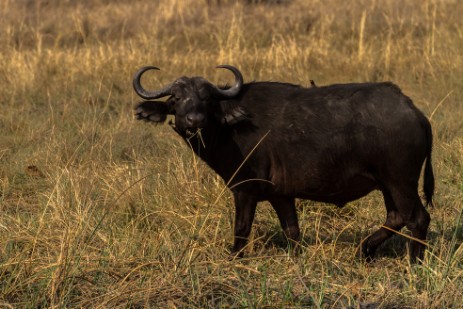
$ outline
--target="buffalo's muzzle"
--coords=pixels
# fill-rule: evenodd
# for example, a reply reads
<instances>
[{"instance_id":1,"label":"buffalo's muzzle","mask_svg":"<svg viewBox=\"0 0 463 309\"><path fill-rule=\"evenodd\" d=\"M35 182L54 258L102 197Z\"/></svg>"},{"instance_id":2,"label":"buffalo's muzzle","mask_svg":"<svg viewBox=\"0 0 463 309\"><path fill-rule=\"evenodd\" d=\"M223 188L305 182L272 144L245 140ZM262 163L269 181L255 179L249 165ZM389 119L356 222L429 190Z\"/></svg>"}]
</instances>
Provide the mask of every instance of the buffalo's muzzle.
<instances>
[{"instance_id":1,"label":"buffalo's muzzle","mask_svg":"<svg viewBox=\"0 0 463 309\"><path fill-rule=\"evenodd\" d=\"M206 123L206 119L204 114L198 113L188 113L185 117L185 122L187 127L192 128L202 128L204 127Z\"/></svg>"}]
</instances>

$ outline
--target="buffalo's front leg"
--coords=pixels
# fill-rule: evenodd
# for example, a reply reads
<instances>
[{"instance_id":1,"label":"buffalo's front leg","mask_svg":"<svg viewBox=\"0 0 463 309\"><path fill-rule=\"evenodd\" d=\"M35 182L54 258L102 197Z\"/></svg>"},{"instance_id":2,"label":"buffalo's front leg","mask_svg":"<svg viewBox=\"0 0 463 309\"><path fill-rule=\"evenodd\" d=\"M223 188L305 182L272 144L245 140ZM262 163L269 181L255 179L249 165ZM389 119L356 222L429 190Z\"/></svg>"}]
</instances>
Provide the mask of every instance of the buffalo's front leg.
<instances>
[{"instance_id":1,"label":"buffalo's front leg","mask_svg":"<svg viewBox=\"0 0 463 309\"><path fill-rule=\"evenodd\" d=\"M244 248L247 242L251 229L252 224L254 217L257 204L257 200L251 195L244 192L234 192L235 206L235 215L234 238L234 244L231 253L233 257L242 257L243 255L242 249Z\"/></svg>"}]
</instances>

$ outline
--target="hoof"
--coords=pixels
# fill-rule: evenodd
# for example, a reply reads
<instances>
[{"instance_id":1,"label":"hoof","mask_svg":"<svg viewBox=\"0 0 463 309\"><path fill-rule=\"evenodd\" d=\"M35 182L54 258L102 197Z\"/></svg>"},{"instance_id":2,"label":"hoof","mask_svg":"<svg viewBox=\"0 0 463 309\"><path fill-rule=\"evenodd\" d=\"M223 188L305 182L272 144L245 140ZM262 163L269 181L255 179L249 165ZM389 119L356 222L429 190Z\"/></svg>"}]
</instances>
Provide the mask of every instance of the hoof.
<instances>
[{"instance_id":1,"label":"hoof","mask_svg":"<svg viewBox=\"0 0 463 309\"><path fill-rule=\"evenodd\" d=\"M362 257L369 263L373 261L376 249L375 247L371 247L369 244L369 239L366 239L362 244L362 248L361 253Z\"/></svg>"},{"instance_id":2,"label":"hoof","mask_svg":"<svg viewBox=\"0 0 463 309\"><path fill-rule=\"evenodd\" d=\"M244 257L244 253L242 251L238 251L236 252L231 252L228 258L229 262L230 261L241 259Z\"/></svg>"}]
</instances>

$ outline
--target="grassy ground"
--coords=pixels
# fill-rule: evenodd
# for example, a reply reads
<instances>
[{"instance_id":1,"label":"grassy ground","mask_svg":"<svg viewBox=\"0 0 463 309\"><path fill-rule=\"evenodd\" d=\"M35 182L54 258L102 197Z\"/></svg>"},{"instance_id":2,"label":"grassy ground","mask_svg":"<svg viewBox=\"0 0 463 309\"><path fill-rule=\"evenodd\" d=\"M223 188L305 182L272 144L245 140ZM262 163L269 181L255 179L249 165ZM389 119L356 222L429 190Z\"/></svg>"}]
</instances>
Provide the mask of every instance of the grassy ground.
<instances>
[{"instance_id":1,"label":"grassy ground","mask_svg":"<svg viewBox=\"0 0 463 309\"><path fill-rule=\"evenodd\" d=\"M295 307L351 308L463 308L463 239L462 220L463 182L463 112L461 102L463 95L463 3L449 0L373 1L312 0L262 1L201 0L117 1L0 0L0 215L0 308L77 307L109 308L122 307L185 308L206 307L280 308ZM299 213L305 245L299 256L288 251L275 214L266 202L259 206L245 260L229 261L226 256L232 240L233 212L232 199L223 182L195 157L168 126L154 126L134 121L132 108L138 100L131 89L132 74L142 65L156 65L163 69L145 81L147 87L158 87L182 75L201 75L214 82L227 83L231 74L213 68L222 63L234 64L242 71L246 81L261 80L287 81L309 86L312 78L319 84L390 80L398 84L431 119L435 136L433 158L437 185L426 259L422 265L408 265L404 237L396 236L379 249L379 258L370 265L356 256L360 242L384 222L385 212L381 196L376 192L341 209L308 201L300 201Z\"/></svg>"}]
</instances>

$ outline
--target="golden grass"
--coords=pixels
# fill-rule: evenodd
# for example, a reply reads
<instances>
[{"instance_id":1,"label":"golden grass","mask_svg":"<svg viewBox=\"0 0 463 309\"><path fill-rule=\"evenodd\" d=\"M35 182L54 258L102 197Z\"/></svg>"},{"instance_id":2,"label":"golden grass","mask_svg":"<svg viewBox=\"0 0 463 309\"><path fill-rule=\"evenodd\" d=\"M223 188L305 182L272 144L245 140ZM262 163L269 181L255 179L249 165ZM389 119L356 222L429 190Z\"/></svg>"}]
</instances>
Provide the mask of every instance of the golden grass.
<instances>
[{"instance_id":1,"label":"golden grass","mask_svg":"<svg viewBox=\"0 0 463 309\"><path fill-rule=\"evenodd\" d=\"M101 308L128 307L221 307L426 308L461 307L463 278L462 213L463 187L463 159L462 110L463 56L463 4L457 1L318 1L232 1L171 0L147 1L23 1L1 0L0 11L0 91L1 102L0 125L0 307L90 307ZM399 85L431 119L435 136L433 156L437 185L426 258L422 265L408 265L404 237L396 236L379 249L379 259L368 265L356 255L363 238L383 224L385 212L380 194L374 193L341 209L308 201L300 201L300 222L305 244L299 256L288 250L275 214L266 202L259 206L245 260L228 261L227 253L232 240L233 201L223 182L190 152L187 147L168 126L154 126L134 121L132 108L138 100L131 89L132 74L142 65L155 65L162 68L143 82L154 88L183 75L200 75L218 83L227 83L232 76L214 66L225 63L236 65L247 80L277 80L309 85L312 78L319 85L334 83L391 80Z\"/></svg>"}]
</instances>

